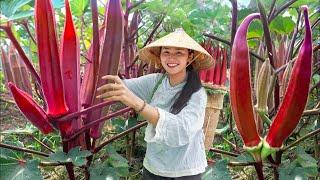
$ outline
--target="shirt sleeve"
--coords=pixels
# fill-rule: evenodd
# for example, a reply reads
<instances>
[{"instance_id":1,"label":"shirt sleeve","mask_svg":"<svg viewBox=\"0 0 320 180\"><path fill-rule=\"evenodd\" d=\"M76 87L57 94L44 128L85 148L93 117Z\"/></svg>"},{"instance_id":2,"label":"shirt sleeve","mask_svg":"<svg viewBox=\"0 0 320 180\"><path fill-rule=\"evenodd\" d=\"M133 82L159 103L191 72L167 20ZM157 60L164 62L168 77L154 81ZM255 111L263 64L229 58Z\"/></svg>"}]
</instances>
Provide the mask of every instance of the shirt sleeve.
<instances>
[{"instance_id":1,"label":"shirt sleeve","mask_svg":"<svg viewBox=\"0 0 320 180\"><path fill-rule=\"evenodd\" d=\"M207 102L207 95L204 89L202 88L192 95L187 105L177 114L173 114L167 111L157 107L160 116L155 128L155 132L154 136L146 139L144 139L148 142L152 142L157 143L164 144L171 147L176 147L183 146L191 142L195 135L201 131L203 126L204 121L205 109Z\"/></svg>"},{"instance_id":2,"label":"shirt sleeve","mask_svg":"<svg viewBox=\"0 0 320 180\"><path fill-rule=\"evenodd\" d=\"M161 77L161 73L151 73L153 74L149 74L136 78L126 79L122 80L128 89L130 90L136 95L140 98L146 101L147 101L150 96L155 85L160 78Z\"/></svg>"}]
</instances>

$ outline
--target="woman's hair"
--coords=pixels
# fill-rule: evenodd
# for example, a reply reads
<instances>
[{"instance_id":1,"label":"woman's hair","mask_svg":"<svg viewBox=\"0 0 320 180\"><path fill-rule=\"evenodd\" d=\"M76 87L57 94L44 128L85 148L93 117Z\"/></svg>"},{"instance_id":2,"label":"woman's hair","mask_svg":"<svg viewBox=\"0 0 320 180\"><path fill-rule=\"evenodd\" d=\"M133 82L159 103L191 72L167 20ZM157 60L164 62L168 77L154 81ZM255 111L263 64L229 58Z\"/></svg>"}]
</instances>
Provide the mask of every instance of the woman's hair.
<instances>
[{"instance_id":1,"label":"woman's hair","mask_svg":"<svg viewBox=\"0 0 320 180\"><path fill-rule=\"evenodd\" d=\"M178 114L187 104L193 93L198 91L202 86L201 81L200 79L197 71L192 68L194 67L190 64L186 69L188 74L187 81L182 90L179 94L175 94L180 96L176 99L170 110L170 112L174 114Z\"/></svg>"}]
</instances>

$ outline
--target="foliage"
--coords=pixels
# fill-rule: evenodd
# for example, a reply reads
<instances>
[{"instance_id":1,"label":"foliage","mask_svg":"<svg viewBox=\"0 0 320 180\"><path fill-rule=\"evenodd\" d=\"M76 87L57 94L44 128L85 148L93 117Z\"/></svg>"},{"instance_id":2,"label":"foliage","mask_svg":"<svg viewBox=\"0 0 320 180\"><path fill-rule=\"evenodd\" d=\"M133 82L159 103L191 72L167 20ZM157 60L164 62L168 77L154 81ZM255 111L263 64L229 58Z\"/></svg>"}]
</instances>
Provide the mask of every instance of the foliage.
<instances>
[{"instance_id":1,"label":"foliage","mask_svg":"<svg viewBox=\"0 0 320 180\"><path fill-rule=\"evenodd\" d=\"M225 1L207 0L203 1L189 0L151 0L143 3L131 11L129 15L138 10L142 16L142 20L139 25L137 45L140 49L145 43L156 24L164 17L163 21L152 39L161 37L179 27L183 27L187 33L200 42L207 38L202 33L209 33L226 40L231 41L231 2ZM1 132L0 137L1 143L13 145L47 153L51 153L48 158L37 155L32 155L0 147L0 179L40 179L45 175L54 173L58 169L42 166L41 162L60 163L72 162L76 166L80 167L87 163L87 158L92 155L90 151L81 150L78 146L67 153L61 151L62 144L59 134L44 136L29 123L25 128ZM136 147L131 160L126 159L131 135L119 140L103 149L93 161L93 165L89 169L91 179L104 179L108 177L117 179L121 177L130 177L139 179L144 154L145 144L143 140L143 128L136 135ZM38 62L37 55L37 48L30 36L34 36L33 10L34 0L1 0L0 5L1 18L0 24L10 21L14 22L13 30L15 35L25 51L36 66ZM279 179L292 179L297 178L306 179L319 176L317 170L318 166L316 161L319 157L319 135L299 143L299 147L289 149L283 154L279 172ZM298 18L297 8L306 3L310 9L310 19L313 24L319 17L317 0L298 0L273 19L269 25L270 32L276 48L280 44L280 37L286 36L290 41ZM210 165L203 175L203 179L230 179L240 174L253 174L246 169L227 165L234 162L243 163L254 162L250 154L244 153L235 158L217 153L208 152L207 157L216 161L215 165ZM229 97L226 93L224 106L217 131L217 136L213 144L215 148L238 153L242 151L242 142L239 135L235 129L229 102ZM73 18L80 40L82 60L83 65L87 61L85 57L91 44L92 34L92 26L90 0L70 0ZM313 130L319 129L320 123L315 115L302 116L301 122L285 144L289 145ZM112 119L105 127L107 134L103 139L107 139L128 129L137 124L137 119L130 116L123 116ZM255 52L264 36L262 24L255 21L249 28L248 35L250 49ZM243 5L238 1L238 25L248 14L258 11L255 0L253 0L247 5ZM64 19L64 0L53 0L53 5L56 10L57 22L57 31L61 35ZM310 91L307 109L311 109L319 105L319 86ZM4 32L0 31L0 46L7 47L9 41ZM0 93L7 93L6 87L4 83L4 76L1 68L0 79ZM320 80L319 73L314 73L310 87L316 86ZM98 1L99 16L103 17L105 1ZM315 27L313 31L314 45L319 45L317 38L320 34ZM266 173L266 178L272 179L272 168L263 168ZM287 0L278 0L275 5L276 9L286 4ZM297 37L295 49L297 49L297 42L302 41L303 35L300 30ZM214 39L213 43L229 49L229 46ZM26 28L22 23L25 19L32 34L27 33ZM271 1L264 1L268 13L271 7ZM224 90L208 90L207 93L225 93ZM55 152L53 153L38 142L34 138L50 147ZM102 24L104 18L99 18L99 24ZM319 72L319 65L313 69ZM319 52L315 52L315 57L319 57ZM122 2L124 10L126 2ZM266 55L261 55L266 59ZM63 174L67 173L63 170Z\"/></svg>"}]
</instances>

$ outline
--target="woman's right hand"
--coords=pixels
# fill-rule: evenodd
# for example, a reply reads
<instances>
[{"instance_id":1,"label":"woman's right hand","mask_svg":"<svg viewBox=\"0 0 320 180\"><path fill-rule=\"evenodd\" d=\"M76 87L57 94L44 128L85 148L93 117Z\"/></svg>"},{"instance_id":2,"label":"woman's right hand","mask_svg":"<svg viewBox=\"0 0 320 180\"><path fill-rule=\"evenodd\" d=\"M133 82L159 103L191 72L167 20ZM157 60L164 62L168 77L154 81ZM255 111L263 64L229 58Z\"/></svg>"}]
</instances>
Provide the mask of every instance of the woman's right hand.
<instances>
[{"instance_id":1,"label":"woman's right hand","mask_svg":"<svg viewBox=\"0 0 320 180\"><path fill-rule=\"evenodd\" d=\"M136 110L140 108L143 104L143 100L136 96L133 92L129 90L119 77L115 75L107 75L102 77L103 78L101 79L114 81L114 83L110 83L103 85L97 89L97 91L100 95L97 96L97 98L102 98L106 101L120 101L124 104L135 109Z\"/></svg>"}]
</instances>

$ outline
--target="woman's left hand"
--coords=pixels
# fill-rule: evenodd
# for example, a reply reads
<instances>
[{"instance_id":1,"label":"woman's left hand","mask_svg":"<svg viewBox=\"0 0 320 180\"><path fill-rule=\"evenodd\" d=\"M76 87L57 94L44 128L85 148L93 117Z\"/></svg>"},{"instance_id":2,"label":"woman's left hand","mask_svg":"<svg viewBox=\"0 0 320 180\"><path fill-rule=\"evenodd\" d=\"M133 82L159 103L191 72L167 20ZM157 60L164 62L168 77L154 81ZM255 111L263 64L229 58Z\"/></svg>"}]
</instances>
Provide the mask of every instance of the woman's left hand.
<instances>
[{"instance_id":1,"label":"woman's left hand","mask_svg":"<svg viewBox=\"0 0 320 180\"><path fill-rule=\"evenodd\" d=\"M119 77L114 75L107 75L102 77L103 78L101 79L114 81L114 83L108 83L104 85L103 85L97 89L98 94L97 98L102 98L106 101L120 101L124 104L135 109L139 109L139 105L142 106L143 102L143 101L132 92L128 89Z\"/></svg>"}]
</instances>

